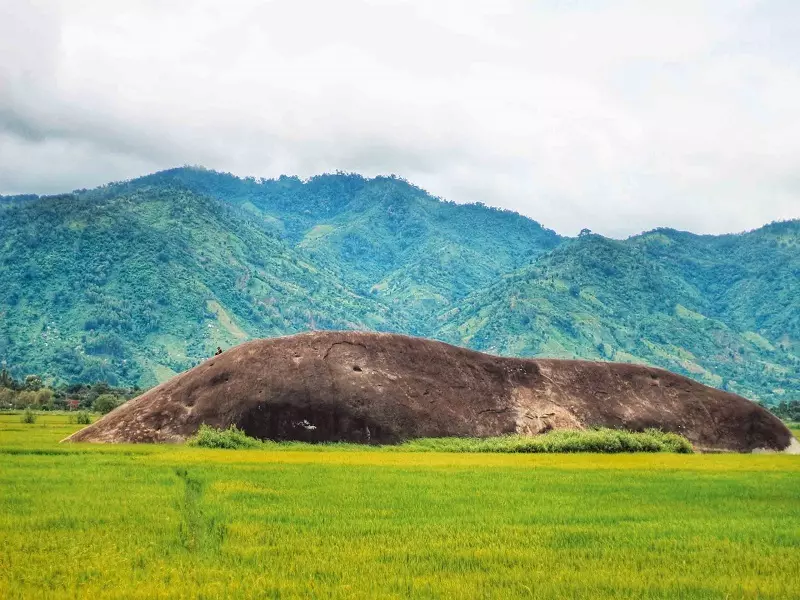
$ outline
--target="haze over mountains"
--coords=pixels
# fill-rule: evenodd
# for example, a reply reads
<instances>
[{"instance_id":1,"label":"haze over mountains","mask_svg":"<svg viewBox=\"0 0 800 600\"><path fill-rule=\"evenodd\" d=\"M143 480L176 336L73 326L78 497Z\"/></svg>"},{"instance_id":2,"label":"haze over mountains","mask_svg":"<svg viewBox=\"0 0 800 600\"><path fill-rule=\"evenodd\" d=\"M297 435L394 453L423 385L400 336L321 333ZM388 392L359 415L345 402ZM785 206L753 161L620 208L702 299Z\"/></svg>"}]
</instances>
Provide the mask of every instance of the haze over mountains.
<instances>
[{"instance_id":1,"label":"haze over mountains","mask_svg":"<svg viewBox=\"0 0 800 600\"><path fill-rule=\"evenodd\" d=\"M442 201L398 178L367 179L351 174L324 175L305 181L290 176L263 182L195 168L178 168L130 181L58 196L0 197L0 357L17 376L35 372L60 380L153 385L224 348L250 338L287 334L312 329L369 329L421 335L500 354L644 362L685 374L702 382L769 403L798 398L800 387L800 220L780 222L741 235L703 236L663 228L619 241L585 232L576 238L565 238L524 216L479 205L460 205Z\"/></svg>"}]
</instances>

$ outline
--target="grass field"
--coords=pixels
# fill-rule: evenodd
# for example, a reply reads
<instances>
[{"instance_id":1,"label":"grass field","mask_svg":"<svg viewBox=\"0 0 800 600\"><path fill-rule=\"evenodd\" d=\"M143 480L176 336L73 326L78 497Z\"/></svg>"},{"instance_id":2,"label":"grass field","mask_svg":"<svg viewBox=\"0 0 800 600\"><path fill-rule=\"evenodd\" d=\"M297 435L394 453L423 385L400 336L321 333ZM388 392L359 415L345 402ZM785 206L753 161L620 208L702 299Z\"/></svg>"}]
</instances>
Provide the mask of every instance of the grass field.
<instances>
[{"instance_id":1,"label":"grass field","mask_svg":"<svg viewBox=\"0 0 800 600\"><path fill-rule=\"evenodd\" d=\"M34 424L21 424L17 415L0 415L0 598L297 598L798 598L800 592L800 456L639 454L635 455L531 455L326 451L211 450L181 446L108 446L58 445L58 441L81 426L67 424L65 416L43 416Z\"/></svg>"}]
</instances>

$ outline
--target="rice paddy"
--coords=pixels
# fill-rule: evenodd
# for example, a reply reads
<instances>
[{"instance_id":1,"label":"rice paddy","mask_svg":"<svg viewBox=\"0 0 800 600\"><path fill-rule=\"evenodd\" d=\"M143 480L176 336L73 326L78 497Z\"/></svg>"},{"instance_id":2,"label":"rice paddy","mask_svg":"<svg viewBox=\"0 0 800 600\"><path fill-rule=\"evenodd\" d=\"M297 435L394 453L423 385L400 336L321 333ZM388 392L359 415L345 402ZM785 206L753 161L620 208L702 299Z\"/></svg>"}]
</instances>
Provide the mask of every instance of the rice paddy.
<instances>
[{"instance_id":1,"label":"rice paddy","mask_svg":"<svg viewBox=\"0 0 800 600\"><path fill-rule=\"evenodd\" d=\"M0 598L644 598L797 598L800 592L800 456L769 455L623 454L485 454L351 450L317 452L300 449L213 450L183 446L127 446L59 445L58 441L81 427L58 415L40 415L35 424L22 424L18 415L0 415Z\"/></svg>"}]
</instances>

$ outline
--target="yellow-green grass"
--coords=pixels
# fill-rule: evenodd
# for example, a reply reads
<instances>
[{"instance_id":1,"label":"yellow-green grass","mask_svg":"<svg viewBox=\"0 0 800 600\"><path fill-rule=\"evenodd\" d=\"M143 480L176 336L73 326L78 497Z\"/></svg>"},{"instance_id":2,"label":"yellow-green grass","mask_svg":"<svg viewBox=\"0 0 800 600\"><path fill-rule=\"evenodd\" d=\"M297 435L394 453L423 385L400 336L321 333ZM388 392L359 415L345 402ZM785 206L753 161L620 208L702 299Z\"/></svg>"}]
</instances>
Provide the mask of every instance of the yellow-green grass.
<instances>
[{"instance_id":1,"label":"yellow-green grass","mask_svg":"<svg viewBox=\"0 0 800 600\"><path fill-rule=\"evenodd\" d=\"M67 416L41 416L35 425L20 424L18 415L0 415L0 598L216 598L513 598L797 598L800 567L800 457L780 455L706 455L480 454L326 451L212 450L182 446L142 446L58 445L58 441L80 426L66 424Z\"/></svg>"}]
</instances>

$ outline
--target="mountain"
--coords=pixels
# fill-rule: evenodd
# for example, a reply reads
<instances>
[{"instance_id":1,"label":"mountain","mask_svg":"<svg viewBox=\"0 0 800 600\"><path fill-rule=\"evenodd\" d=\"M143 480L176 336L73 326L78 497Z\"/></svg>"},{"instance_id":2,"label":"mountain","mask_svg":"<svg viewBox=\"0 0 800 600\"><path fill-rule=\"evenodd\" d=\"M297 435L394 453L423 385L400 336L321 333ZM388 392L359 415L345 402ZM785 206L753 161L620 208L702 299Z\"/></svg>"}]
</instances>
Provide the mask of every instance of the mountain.
<instances>
[{"instance_id":1,"label":"mountain","mask_svg":"<svg viewBox=\"0 0 800 600\"><path fill-rule=\"evenodd\" d=\"M0 223L0 237L3 241L0 264L0 356L17 372L36 372L76 381L106 380L113 384L128 382L150 385L196 364L220 345L226 347L253 336L268 336L301 331L313 327L386 329L406 326L374 298L361 296L341 285L335 275L309 262L234 206L175 187L122 184L72 195L44 198L5 212Z\"/></svg>"},{"instance_id":2,"label":"mountain","mask_svg":"<svg viewBox=\"0 0 800 600\"><path fill-rule=\"evenodd\" d=\"M13 207L18 206L22 204L27 201L39 200L37 195L24 195L6 196L0 195L0 210Z\"/></svg>"},{"instance_id":3,"label":"mountain","mask_svg":"<svg viewBox=\"0 0 800 600\"><path fill-rule=\"evenodd\" d=\"M157 185L181 185L199 194L221 199L248 212L265 227L314 262L334 271L343 283L358 293L375 297L413 312L412 327L428 330L439 311L476 289L490 285L501 275L531 263L540 254L556 247L563 240L556 233L519 214L487 207L481 204L463 205L442 201L401 179L382 177L370 180L353 174L322 175L304 182L295 177L282 177L277 180L240 179L230 175L195 169L175 169L153 175L142 180ZM425 320L425 327L419 324L420 317Z\"/></svg>"},{"instance_id":4,"label":"mountain","mask_svg":"<svg viewBox=\"0 0 800 600\"><path fill-rule=\"evenodd\" d=\"M331 174L310 178L244 179L199 168L178 168L134 180L53 197L0 197L0 356L18 377L34 371L56 379L151 385L241 340L313 329L357 329L403 332L508 355L573 357L649 363L685 374L702 382L771 403L799 396L800 382L800 221L777 223L743 234L705 237L663 228L619 241L588 233L567 239L521 215L476 204L466 206L443 201L397 177L364 178L353 174Z\"/></svg>"},{"instance_id":5,"label":"mountain","mask_svg":"<svg viewBox=\"0 0 800 600\"><path fill-rule=\"evenodd\" d=\"M476 291L447 313L438 331L441 339L507 355L570 357L648 363L686 374L704 383L756 399L775 400L800 391L800 251L800 222L789 222L734 236L699 236L667 230L654 231L622 241L612 240L596 235L583 235L567 242L528 267L510 275L490 288Z\"/></svg>"}]
</instances>

